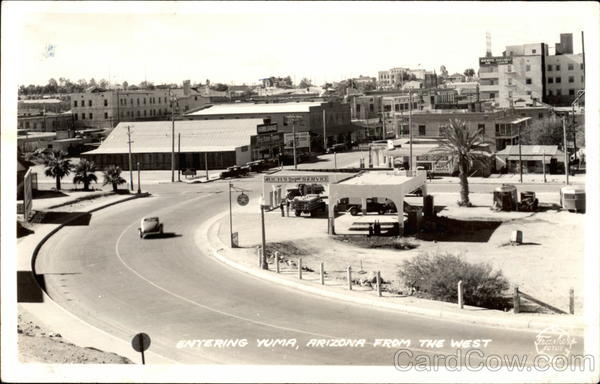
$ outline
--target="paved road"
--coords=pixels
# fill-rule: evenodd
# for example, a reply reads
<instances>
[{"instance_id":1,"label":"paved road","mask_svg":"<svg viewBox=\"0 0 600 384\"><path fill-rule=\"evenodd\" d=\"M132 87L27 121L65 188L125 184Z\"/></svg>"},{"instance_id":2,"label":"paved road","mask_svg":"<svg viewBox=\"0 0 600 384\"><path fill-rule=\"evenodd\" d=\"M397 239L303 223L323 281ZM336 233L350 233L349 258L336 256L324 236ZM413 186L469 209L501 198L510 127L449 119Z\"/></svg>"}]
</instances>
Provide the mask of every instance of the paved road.
<instances>
[{"instance_id":1,"label":"paved road","mask_svg":"<svg viewBox=\"0 0 600 384\"><path fill-rule=\"evenodd\" d=\"M504 330L425 318L338 302L297 292L262 281L226 267L200 251L194 241L194 230L210 217L223 211L227 207L226 183L217 182L204 185L152 185L153 197L137 200L94 213L88 226L69 226L58 232L42 249L37 262L37 272L43 274L47 290L52 298L73 313L94 325L127 341L140 330L151 335L153 351L183 363L340 364L392 365L396 349L373 347L372 342L377 338L408 339L412 341L410 348L414 353L450 353L452 348L429 349L418 346L418 339L493 339L484 353L534 353L535 332ZM150 213L160 216L171 236L142 240L137 235L138 218ZM179 340L214 339L239 339L247 339L249 343L246 347L219 348L213 347L178 348ZM309 339L336 338L367 339L366 347L306 347ZM261 338L297 339L297 346L258 348L255 341ZM247 189L257 191L259 186L256 181L246 179L235 184L245 183Z\"/></svg>"}]
</instances>

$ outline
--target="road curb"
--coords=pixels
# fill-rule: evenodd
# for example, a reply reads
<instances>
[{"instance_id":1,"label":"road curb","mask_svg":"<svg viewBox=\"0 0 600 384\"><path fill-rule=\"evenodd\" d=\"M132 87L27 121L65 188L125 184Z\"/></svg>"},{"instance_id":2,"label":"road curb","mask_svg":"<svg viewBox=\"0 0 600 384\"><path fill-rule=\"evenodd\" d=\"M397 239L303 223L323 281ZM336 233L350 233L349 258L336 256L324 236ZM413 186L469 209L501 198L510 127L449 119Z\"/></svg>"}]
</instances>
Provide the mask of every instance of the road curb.
<instances>
[{"instance_id":1,"label":"road curb","mask_svg":"<svg viewBox=\"0 0 600 384\"><path fill-rule=\"evenodd\" d=\"M85 345L77 340L70 339L66 337L67 340L82 347L96 347L102 351L115 353L128 358L135 363L139 358L138 354L131 349L128 341L120 339L93 325L78 317L54 301L48 295L42 288L38 279L38 275L35 271L35 262L41 248L47 241L50 238L66 225L85 214L92 213L122 203L136 199L151 196L148 192L129 196L123 199L107 203L86 211L67 220L45 234L35 247L31 255L30 266L36 284L42 293L43 297L43 305L48 305L52 307L52 312L63 314L84 327L91 330L97 334L100 333L108 342L102 346L91 342ZM31 313L32 315L43 323L44 316L40 316L38 309L43 309L26 303L20 303L23 304L23 309ZM170 359L153 352L145 353L154 361L161 363L175 363ZM116 351L110 349L109 344L121 345ZM45 324L49 328L53 327L49 324ZM102 196L110 195L113 193L108 193Z\"/></svg>"},{"instance_id":2,"label":"road curb","mask_svg":"<svg viewBox=\"0 0 600 384\"><path fill-rule=\"evenodd\" d=\"M574 332L584 332L585 326L580 320L566 321L557 318L559 321L518 318L501 318L493 315L505 314L504 312L481 308L473 307L479 309L484 313L480 315L458 313L441 309L422 308L418 306L386 302L378 299L357 297L339 292L334 292L303 283L281 278L272 271L265 271L249 267L232 260L219 252L227 248L217 236L211 239L211 230L220 219L226 215L225 213L214 216L206 222L206 235L209 252L216 260L237 270L261 279L313 294L366 306L396 311L416 315L481 325L497 327L540 331L551 326L563 326Z\"/></svg>"},{"instance_id":3,"label":"road curb","mask_svg":"<svg viewBox=\"0 0 600 384\"><path fill-rule=\"evenodd\" d=\"M98 198L117 194L113 191L108 191L110 192L104 192L99 194L80 197L58 204L46 207L41 210L43 210L59 208L65 206L83 201L92 200L96 198Z\"/></svg>"}]
</instances>

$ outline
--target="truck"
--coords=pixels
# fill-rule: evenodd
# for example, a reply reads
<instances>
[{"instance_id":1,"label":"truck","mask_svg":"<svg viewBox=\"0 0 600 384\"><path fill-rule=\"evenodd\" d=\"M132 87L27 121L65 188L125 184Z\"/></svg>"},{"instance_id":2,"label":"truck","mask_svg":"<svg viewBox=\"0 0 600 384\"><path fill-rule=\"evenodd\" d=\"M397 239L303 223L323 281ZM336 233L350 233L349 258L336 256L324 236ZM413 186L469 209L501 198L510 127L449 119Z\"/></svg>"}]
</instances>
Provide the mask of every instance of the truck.
<instances>
[{"instance_id":1,"label":"truck","mask_svg":"<svg viewBox=\"0 0 600 384\"><path fill-rule=\"evenodd\" d=\"M287 199L291 201L298 196L302 196L310 194L314 194L318 195L324 192L324 187L319 184L298 184L296 187L287 189Z\"/></svg>"},{"instance_id":2,"label":"truck","mask_svg":"<svg viewBox=\"0 0 600 384\"><path fill-rule=\"evenodd\" d=\"M390 201L386 199L380 202L377 197L366 198L366 205L367 213L372 212L376 212L381 215L385 214L387 212L395 212L396 208L394 204ZM362 208L360 200L356 199L351 200L348 198L343 198L338 201L336 208L337 211L348 212L352 215L355 216L359 214Z\"/></svg>"},{"instance_id":3,"label":"truck","mask_svg":"<svg viewBox=\"0 0 600 384\"><path fill-rule=\"evenodd\" d=\"M312 216L319 212L326 212L326 204L323 200L322 197L317 194L309 194L302 196L298 196L293 199L291 205L292 210L294 210L296 216L301 216L302 213L309 214Z\"/></svg>"}]
</instances>

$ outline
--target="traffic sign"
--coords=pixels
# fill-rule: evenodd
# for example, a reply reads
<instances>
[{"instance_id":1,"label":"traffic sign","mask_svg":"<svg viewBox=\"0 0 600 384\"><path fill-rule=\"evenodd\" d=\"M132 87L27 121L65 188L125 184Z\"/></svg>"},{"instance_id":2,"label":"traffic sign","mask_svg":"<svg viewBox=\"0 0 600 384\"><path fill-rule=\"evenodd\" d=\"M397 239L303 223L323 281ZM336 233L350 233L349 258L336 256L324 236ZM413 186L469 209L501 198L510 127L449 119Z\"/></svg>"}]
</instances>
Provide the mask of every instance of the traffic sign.
<instances>
[{"instance_id":1,"label":"traffic sign","mask_svg":"<svg viewBox=\"0 0 600 384\"><path fill-rule=\"evenodd\" d=\"M142 364L145 364L144 351L148 349L151 343L151 339L150 338L147 334L142 332L143 333L139 333L134 336L131 343L134 350L141 353L142 360Z\"/></svg>"},{"instance_id":2,"label":"traffic sign","mask_svg":"<svg viewBox=\"0 0 600 384\"><path fill-rule=\"evenodd\" d=\"M242 193L237 197L237 201L240 206L245 206L248 204L249 200L249 199L248 195Z\"/></svg>"}]
</instances>

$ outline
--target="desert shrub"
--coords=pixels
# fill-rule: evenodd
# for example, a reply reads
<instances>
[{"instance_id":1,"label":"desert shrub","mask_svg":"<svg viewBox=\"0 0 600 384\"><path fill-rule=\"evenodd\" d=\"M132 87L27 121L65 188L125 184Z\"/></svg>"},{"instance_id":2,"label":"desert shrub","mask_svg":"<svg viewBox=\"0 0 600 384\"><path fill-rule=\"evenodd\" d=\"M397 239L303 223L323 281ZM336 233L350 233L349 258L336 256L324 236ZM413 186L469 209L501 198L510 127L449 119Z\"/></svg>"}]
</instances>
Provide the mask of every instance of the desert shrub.
<instances>
[{"instance_id":1,"label":"desert shrub","mask_svg":"<svg viewBox=\"0 0 600 384\"><path fill-rule=\"evenodd\" d=\"M408 288L414 288L419 292L424 293L433 299L450 302L457 302L458 298L457 285L459 281L463 281L465 304L482 307L497 309L504 309L509 306L509 302L503 294L509 287L508 281L504 277L501 271L494 271L490 265L485 263L469 263L463 260L458 256L447 253L422 253L409 260L405 260L400 267L398 274Z\"/></svg>"}]
</instances>

